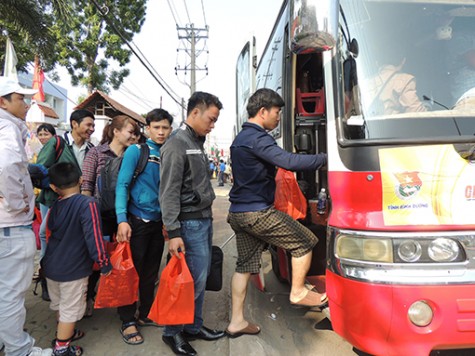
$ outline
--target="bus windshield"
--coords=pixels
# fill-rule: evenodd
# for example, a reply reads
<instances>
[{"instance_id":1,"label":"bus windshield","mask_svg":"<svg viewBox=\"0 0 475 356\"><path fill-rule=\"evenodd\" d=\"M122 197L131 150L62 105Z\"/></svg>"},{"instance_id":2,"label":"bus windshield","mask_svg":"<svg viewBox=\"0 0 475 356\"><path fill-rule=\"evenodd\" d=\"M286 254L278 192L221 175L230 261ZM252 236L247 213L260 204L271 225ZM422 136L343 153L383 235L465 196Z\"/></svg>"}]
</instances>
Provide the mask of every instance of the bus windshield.
<instances>
[{"instance_id":1,"label":"bus windshield","mask_svg":"<svg viewBox=\"0 0 475 356\"><path fill-rule=\"evenodd\" d=\"M475 1L397 1L341 0L337 66L342 87L341 100L343 111L341 115L344 138L352 140L430 140L447 138L465 140L473 140L475 133Z\"/></svg>"}]
</instances>

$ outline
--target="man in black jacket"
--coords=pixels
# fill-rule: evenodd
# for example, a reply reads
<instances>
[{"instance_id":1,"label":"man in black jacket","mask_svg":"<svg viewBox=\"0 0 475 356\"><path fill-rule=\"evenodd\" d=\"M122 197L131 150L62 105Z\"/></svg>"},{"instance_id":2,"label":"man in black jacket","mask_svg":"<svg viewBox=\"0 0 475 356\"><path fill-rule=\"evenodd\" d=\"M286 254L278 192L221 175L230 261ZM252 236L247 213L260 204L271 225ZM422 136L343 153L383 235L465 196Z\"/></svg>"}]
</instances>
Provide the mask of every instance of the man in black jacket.
<instances>
[{"instance_id":1,"label":"man in black jacket","mask_svg":"<svg viewBox=\"0 0 475 356\"><path fill-rule=\"evenodd\" d=\"M271 89L263 88L258 90L250 97L247 107L249 120L242 125L242 129L231 145L231 160L233 164L234 177L233 186L230 192L231 203L228 220L235 233L238 255L235 272L232 279L232 310L231 321L226 331L227 335L232 338L244 335L254 335L260 332L259 326L245 320L243 308L250 276L259 272L261 254L266 244L272 244L289 251L292 257L292 285L290 295L291 304L306 306L318 306L325 303L327 297L312 290L308 290L305 285L305 277L310 267L312 256L312 250L318 241L317 237L308 229L288 215L274 208L276 166L293 171L317 170L326 164L326 154L307 155L290 153L279 147L274 138L267 133L277 127L284 102L280 95Z\"/></svg>"},{"instance_id":2,"label":"man in black jacket","mask_svg":"<svg viewBox=\"0 0 475 356\"><path fill-rule=\"evenodd\" d=\"M196 355L196 350L187 342L195 339L214 340L224 336L224 332L209 329L203 325L202 312L206 282L210 268L211 258L212 232L212 205L215 195L208 175L209 166L208 159L203 146L207 134L211 132L218 118L222 105L218 98L212 94L201 92L195 92L188 101L187 118L184 124L177 130L171 136L161 149L160 192L160 204L162 212L162 219L170 240L168 244L169 252L173 255L179 256L179 250L185 254L186 261L194 280L195 298L195 314L193 324L169 326L165 326L162 339L176 354L189 355Z\"/></svg>"}]
</instances>

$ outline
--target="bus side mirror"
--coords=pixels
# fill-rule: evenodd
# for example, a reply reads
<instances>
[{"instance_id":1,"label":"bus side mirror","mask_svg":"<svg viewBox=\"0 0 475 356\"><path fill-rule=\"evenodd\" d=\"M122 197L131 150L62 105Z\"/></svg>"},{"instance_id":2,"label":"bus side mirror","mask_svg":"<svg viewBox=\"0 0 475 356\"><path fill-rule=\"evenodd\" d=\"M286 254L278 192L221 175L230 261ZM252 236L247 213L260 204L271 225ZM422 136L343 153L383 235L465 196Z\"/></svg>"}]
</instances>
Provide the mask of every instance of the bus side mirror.
<instances>
[{"instance_id":1,"label":"bus side mirror","mask_svg":"<svg viewBox=\"0 0 475 356\"><path fill-rule=\"evenodd\" d=\"M339 0L290 0L290 20L291 26L289 39L290 50L296 54L318 52L330 50L336 45L338 30Z\"/></svg>"}]
</instances>

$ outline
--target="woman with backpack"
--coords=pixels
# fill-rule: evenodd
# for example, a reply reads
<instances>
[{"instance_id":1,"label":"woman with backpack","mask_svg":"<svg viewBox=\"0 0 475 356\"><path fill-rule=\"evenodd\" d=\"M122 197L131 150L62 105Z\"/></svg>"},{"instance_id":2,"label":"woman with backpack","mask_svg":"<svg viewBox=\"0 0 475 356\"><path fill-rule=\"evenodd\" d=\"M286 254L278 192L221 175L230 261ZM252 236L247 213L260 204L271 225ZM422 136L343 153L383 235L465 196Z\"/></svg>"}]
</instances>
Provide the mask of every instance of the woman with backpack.
<instances>
[{"instance_id":1,"label":"woman with backpack","mask_svg":"<svg viewBox=\"0 0 475 356\"><path fill-rule=\"evenodd\" d=\"M81 187L82 194L99 198L98 180L101 170L108 161L114 158L122 156L127 147L135 143L137 138L140 134L139 127L135 120L125 115L117 115L104 129L102 139L99 145L90 149L85 157L82 168L82 175L83 181ZM87 305L85 317L92 317L95 293L95 288L100 275L99 271L94 271L89 280L87 296ZM109 218L102 216L103 235L113 237L117 229L117 223L115 218Z\"/></svg>"}]
</instances>

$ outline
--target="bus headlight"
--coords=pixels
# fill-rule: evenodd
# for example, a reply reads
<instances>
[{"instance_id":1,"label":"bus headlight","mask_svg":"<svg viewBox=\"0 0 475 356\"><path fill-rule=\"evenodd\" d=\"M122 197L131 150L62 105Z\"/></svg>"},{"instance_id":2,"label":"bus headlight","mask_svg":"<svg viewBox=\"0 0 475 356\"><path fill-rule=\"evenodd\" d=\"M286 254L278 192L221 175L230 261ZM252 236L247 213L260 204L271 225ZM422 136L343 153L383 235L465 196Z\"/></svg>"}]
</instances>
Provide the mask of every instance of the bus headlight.
<instances>
[{"instance_id":1,"label":"bus headlight","mask_svg":"<svg viewBox=\"0 0 475 356\"><path fill-rule=\"evenodd\" d=\"M412 240L405 240L399 244L397 251L398 255L403 261L408 262L413 262L418 261L422 254L422 249L420 243L416 241Z\"/></svg>"},{"instance_id":2,"label":"bus headlight","mask_svg":"<svg viewBox=\"0 0 475 356\"><path fill-rule=\"evenodd\" d=\"M437 238L431 242L428 248L428 254L430 258L434 261L439 262L449 262L455 260L458 256L460 252L460 248L456 242L450 239L446 238Z\"/></svg>"},{"instance_id":3,"label":"bus headlight","mask_svg":"<svg viewBox=\"0 0 475 356\"><path fill-rule=\"evenodd\" d=\"M408 316L410 321L415 325L420 327L424 327L428 325L432 322L433 316L433 311L431 307L424 301L417 301L412 304L408 310Z\"/></svg>"},{"instance_id":4,"label":"bus headlight","mask_svg":"<svg viewBox=\"0 0 475 356\"><path fill-rule=\"evenodd\" d=\"M392 243L390 239L378 238L362 238L342 235L338 238L336 248L336 255L340 258L369 261L374 262L385 262L389 263L393 262L393 254Z\"/></svg>"}]
</instances>

